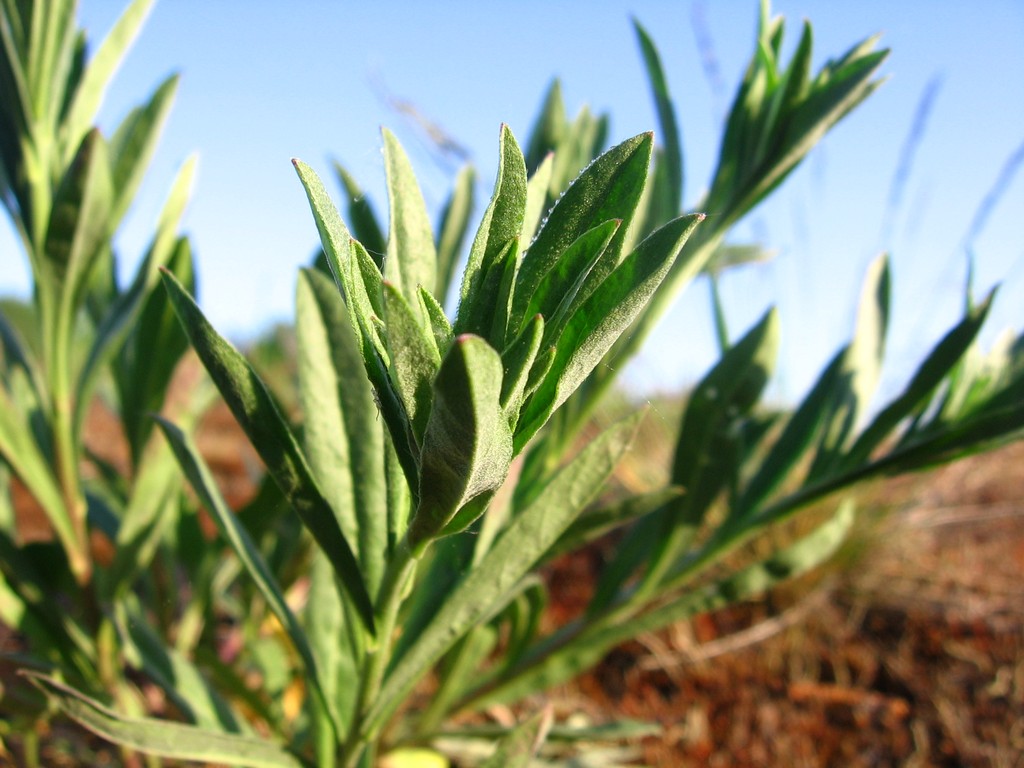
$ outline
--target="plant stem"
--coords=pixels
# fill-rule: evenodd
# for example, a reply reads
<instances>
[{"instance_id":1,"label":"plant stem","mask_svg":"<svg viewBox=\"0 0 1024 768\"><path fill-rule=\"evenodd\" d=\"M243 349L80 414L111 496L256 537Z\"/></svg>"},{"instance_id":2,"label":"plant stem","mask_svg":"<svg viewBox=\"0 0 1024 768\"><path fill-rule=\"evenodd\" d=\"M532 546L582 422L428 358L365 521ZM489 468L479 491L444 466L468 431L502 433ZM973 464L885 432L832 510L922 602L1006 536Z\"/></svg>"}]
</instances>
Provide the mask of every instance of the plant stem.
<instances>
[{"instance_id":1,"label":"plant stem","mask_svg":"<svg viewBox=\"0 0 1024 768\"><path fill-rule=\"evenodd\" d=\"M373 742L377 728L369 725L365 718L380 690L383 679L393 648L393 636L405 586L414 572L418 560L413 557L407 539L403 538L386 568L379 593L375 610L375 621L377 628L377 640L368 648L356 704L355 715L350 726L343 749L343 768L356 768L369 744Z\"/></svg>"},{"instance_id":2,"label":"plant stem","mask_svg":"<svg viewBox=\"0 0 1024 768\"><path fill-rule=\"evenodd\" d=\"M56 306L51 302L42 307L44 318L44 334L51 339L46 360L50 391L52 415L52 428L57 476L66 513L71 526L73 541L64 542L71 570L79 586L86 586L91 580L92 565L89 552L85 502L81 492L73 401L70 381L72 320L70 311L63 297L57 297Z\"/></svg>"}]
</instances>

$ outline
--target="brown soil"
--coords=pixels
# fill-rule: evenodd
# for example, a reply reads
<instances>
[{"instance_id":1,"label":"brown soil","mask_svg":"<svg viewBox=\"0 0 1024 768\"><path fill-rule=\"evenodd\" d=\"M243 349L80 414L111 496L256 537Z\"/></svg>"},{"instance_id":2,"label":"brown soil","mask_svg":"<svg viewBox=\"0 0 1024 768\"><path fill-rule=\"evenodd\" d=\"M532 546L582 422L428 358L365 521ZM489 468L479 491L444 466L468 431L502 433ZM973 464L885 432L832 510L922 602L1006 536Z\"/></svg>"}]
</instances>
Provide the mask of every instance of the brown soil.
<instances>
[{"instance_id":1,"label":"brown soil","mask_svg":"<svg viewBox=\"0 0 1024 768\"><path fill-rule=\"evenodd\" d=\"M594 672L554 696L562 712L583 710L597 720L622 717L658 722L662 731L638 744L643 764L660 766L1024 766L1024 496L1024 444L1019 443L987 456L974 457L923 477L891 483L874 491L877 503L900 506L873 525L862 514L862 522L873 529L855 534L857 552L844 568L830 574L635 641L612 652ZM550 575L555 606L580 602L602 559L595 554L561 560Z\"/></svg>"},{"instance_id":2,"label":"brown soil","mask_svg":"<svg viewBox=\"0 0 1024 768\"><path fill-rule=\"evenodd\" d=\"M662 732L632 744L638 765L670 766L1024 766L1024 550L1024 442L986 456L972 458L929 475L893 483L872 492L875 503L892 510L882 517L863 516L856 554L845 567L767 596L628 643L610 654L594 672L546 697L559 716L580 715L595 723L628 717L658 723ZM250 494L257 464L227 413L219 412L207 424L200 441L235 504ZM600 547L558 561L547 571L553 614L571 612L584 600L602 561ZM102 747L80 762L68 757L67 738L75 743L72 729L55 725L47 752L52 765L98 765L115 754ZM45 536L27 498L20 497L26 536ZM91 433L102 432L108 424L99 412ZM509 717L508 712L489 712L497 720Z\"/></svg>"}]
</instances>

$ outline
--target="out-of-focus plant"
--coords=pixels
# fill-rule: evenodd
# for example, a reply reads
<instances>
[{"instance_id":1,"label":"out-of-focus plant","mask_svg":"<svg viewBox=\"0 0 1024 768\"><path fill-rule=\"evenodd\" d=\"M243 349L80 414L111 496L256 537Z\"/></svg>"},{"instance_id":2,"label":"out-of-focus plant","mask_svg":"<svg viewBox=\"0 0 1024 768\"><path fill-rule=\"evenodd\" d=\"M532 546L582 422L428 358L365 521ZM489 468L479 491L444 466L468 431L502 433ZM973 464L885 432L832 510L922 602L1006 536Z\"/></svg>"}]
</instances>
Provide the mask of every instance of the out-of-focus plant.
<instances>
[{"instance_id":1,"label":"out-of-focus plant","mask_svg":"<svg viewBox=\"0 0 1024 768\"><path fill-rule=\"evenodd\" d=\"M527 765L545 738L594 738L551 723L545 712L509 730L446 726L453 713L522 700L584 671L621 641L756 593L825 561L853 524L853 505L835 494L868 477L917 470L1018 435L1024 425L1022 344L1018 339L983 361L973 344L992 298L969 302L964 317L925 359L901 395L870 417L868 406L882 362L889 301L889 270L883 257L869 269L854 335L792 413L768 412L759 404L773 367L780 327L772 311L732 345L692 392L682 418L668 485L607 504L595 504L601 487L628 449L642 413L580 440L586 416L669 302L700 272L713 267L728 229L784 179L821 136L875 88L874 73L885 55L866 42L812 76L809 24L788 67L781 67L782 21L770 20L763 4L757 49L730 113L716 174L704 204L717 216L681 215L682 152L654 43L638 26L667 145L656 153L651 134L633 137L587 163L601 141L605 123L586 114L570 128L553 90L525 154L503 127L496 186L470 246L452 321L442 309L468 229L470 174L460 176L435 238L412 168L394 136L383 134L390 226L380 226L347 173L341 179L353 199L350 233L313 170L295 161L320 234L326 269L305 270L298 283L296 328L302 432L294 431L246 360L212 328L180 282L165 274L168 293L193 345L307 536L289 536L291 552L312 540L307 582L281 574L246 522L228 509L190 438L167 419L160 424L189 480L287 637L307 694L288 723L271 724L275 739L225 733L224 729L126 718L71 687L41 675L32 678L70 715L106 738L155 754L245 766L372 766L383 751L410 759L437 738L495 737L497 751L483 765ZM546 595L537 567L616 527L626 530L585 612L549 634L540 630ZM832 514L766 557L725 569L722 559L745 541L819 501L835 505ZM555 170L580 167L583 172L564 189ZM426 702L413 694L431 673L436 681Z\"/></svg>"},{"instance_id":2,"label":"out-of-focus plant","mask_svg":"<svg viewBox=\"0 0 1024 768\"><path fill-rule=\"evenodd\" d=\"M198 636L200 600L181 601L175 579L203 556L171 562L160 552L168 532L202 541L194 512L181 516L184 487L170 448L154 432L149 412L164 409L188 430L215 392L208 386L196 387L172 406L164 403L171 376L188 346L157 276L163 267L193 286L191 246L177 231L189 194L195 162L186 162L172 185L149 246L129 284L119 285L114 239L142 181L174 98L178 77L169 77L106 137L93 125L105 90L150 9L147 0L133 2L91 56L84 33L75 24L76 3L71 0L2 3L0 15L0 196L30 267L32 295L27 302L6 301L0 315L0 621L18 633L19 653L0 659L3 666L46 672L117 705L125 714L147 711L132 675L136 670L163 682L184 713L213 712L210 697L197 693L201 677L186 659ZM45 715L46 701L35 688L15 679L2 690L3 732L19 731L26 761L36 763L34 720ZM115 421L112 436L99 443L88 440L88 422L98 391ZM192 595L202 595L203 580L197 578ZM25 500L16 517L13 495ZM110 450L123 440L125 451Z\"/></svg>"}]
</instances>

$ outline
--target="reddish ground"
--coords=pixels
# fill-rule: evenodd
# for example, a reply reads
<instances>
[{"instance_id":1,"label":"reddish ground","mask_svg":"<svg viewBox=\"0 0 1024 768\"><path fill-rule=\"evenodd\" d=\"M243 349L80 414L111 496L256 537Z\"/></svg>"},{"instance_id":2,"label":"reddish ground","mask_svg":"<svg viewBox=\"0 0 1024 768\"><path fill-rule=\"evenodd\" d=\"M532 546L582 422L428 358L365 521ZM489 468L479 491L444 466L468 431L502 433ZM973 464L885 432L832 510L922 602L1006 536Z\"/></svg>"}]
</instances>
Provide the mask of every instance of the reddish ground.
<instances>
[{"instance_id":1,"label":"reddish ground","mask_svg":"<svg viewBox=\"0 0 1024 768\"><path fill-rule=\"evenodd\" d=\"M596 719L618 716L659 722L663 732L638 744L643 764L662 766L1024 766L1024 514L1024 443L987 456L975 457L932 474L880 488L880 501L901 505L857 537L857 555L838 571L652 636L643 637L611 653L595 672L555 696L562 710L585 710ZM600 557L564 559L551 574L555 605L574 602Z\"/></svg>"}]
</instances>

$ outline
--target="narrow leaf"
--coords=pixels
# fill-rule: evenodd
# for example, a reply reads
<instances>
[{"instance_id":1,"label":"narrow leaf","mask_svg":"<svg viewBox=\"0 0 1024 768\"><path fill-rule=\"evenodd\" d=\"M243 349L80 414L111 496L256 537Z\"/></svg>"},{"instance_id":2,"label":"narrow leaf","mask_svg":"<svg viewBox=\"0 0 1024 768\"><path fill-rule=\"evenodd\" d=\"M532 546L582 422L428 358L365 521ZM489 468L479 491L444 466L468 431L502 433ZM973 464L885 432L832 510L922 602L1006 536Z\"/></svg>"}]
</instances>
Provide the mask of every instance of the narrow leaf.
<instances>
[{"instance_id":1,"label":"narrow leaf","mask_svg":"<svg viewBox=\"0 0 1024 768\"><path fill-rule=\"evenodd\" d=\"M426 288L421 287L418 294L424 316L428 319L430 328L432 332L435 347L440 357L444 356L452 342L453 336L453 329L437 299Z\"/></svg>"},{"instance_id":2,"label":"narrow leaf","mask_svg":"<svg viewBox=\"0 0 1024 768\"><path fill-rule=\"evenodd\" d=\"M670 486L666 488L631 496L622 501L590 511L580 516L565 532L544 559L550 559L566 553L578 550L591 541L658 511L681 498L685 492L681 487Z\"/></svg>"},{"instance_id":3,"label":"narrow leaf","mask_svg":"<svg viewBox=\"0 0 1024 768\"><path fill-rule=\"evenodd\" d=\"M57 285L61 286L65 312L72 314L77 310L77 303L84 290L84 284L110 233L109 220L112 192L109 163L105 141L95 128L86 135L55 194L44 246L48 267Z\"/></svg>"},{"instance_id":4,"label":"narrow leaf","mask_svg":"<svg viewBox=\"0 0 1024 768\"><path fill-rule=\"evenodd\" d=\"M527 177L525 161L518 145L509 128L503 124L499 144L499 167L492 198L474 239L463 276L458 313L454 326L456 333L472 333L488 338L493 326L493 314L501 304L497 299L505 273L506 250L511 242L516 242L522 230L527 198Z\"/></svg>"},{"instance_id":5,"label":"narrow leaf","mask_svg":"<svg viewBox=\"0 0 1024 768\"><path fill-rule=\"evenodd\" d=\"M833 394L832 411L828 418L816 456L808 474L808 478L820 478L838 470L842 464L841 453L849 447L850 438L867 408L881 374L888 317L890 284L887 258L883 256L873 262L864 281L855 332L844 356L842 370Z\"/></svg>"},{"instance_id":6,"label":"narrow leaf","mask_svg":"<svg viewBox=\"0 0 1024 768\"><path fill-rule=\"evenodd\" d=\"M468 233L469 219L473 206L473 192L475 181L475 172L468 166L461 169L457 176L451 193L442 211L440 222L437 249L437 281L434 287L423 286L442 303L447 301L453 287L456 269L459 263L464 243Z\"/></svg>"},{"instance_id":7,"label":"narrow leaf","mask_svg":"<svg viewBox=\"0 0 1024 768\"><path fill-rule=\"evenodd\" d=\"M123 120L110 140L111 169L114 193L111 221L113 227L122 219L135 197L173 103L178 83L178 75L172 75L163 82L145 105L135 109Z\"/></svg>"},{"instance_id":8,"label":"narrow leaf","mask_svg":"<svg viewBox=\"0 0 1024 768\"><path fill-rule=\"evenodd\" d=\"M384 291L388 349L391 364L387 370L395 389L405 409L417 446L422 445L431 409L432 385L441 363L432 332L426 331L417 319L416 314L401 292L392 283L384 282Z\"/></svg>"},{"instance_id":9,"label":"narrow leaf","mask_svg":"<svg viewBox=\"0 0 1024 768\"><path fill-rule=\"evenodd\" d=\"M373 611L371 602L356 559L338 524L333 512L318 488L299 446L265 386L240 353L213 329L195 303L173 276L164 270L162 276L176 312L190 340L235 417L244 430L292 507L331 561L342 585L354 603L367 629L373 634Z\"/></svg>"},{"instance_id":10,"label":"narrow leaf","mask_svg":"<svg viewBox=\"0 0 1024 768\"><path fill-rule=\"evenodd\" d=\"M66 148L76 146L94 121L107 88L128 49L136 37L153 4L152 0L134 0L123 13L90 60L78 85L62 129L62 142Z\"/></svg>"},{"instance_id":11,"label":"narrow leaf","mask_svg":"<svg viewBox=\"0 0 1024 768\"><path fill-rule=\"evenodd\" d=\"M514 428L519 416L519 410L526 395L526 388L544 336L545 328L544 317L538 314L534 316L517 339L510 344L502 354L503 376L501 398L501 405L509 419L510 426Z\"/></svg>"},{"instance_id":12,"label":"narrow leaf","mask_svg":"<svg viewBox=\"0 0 1024 768\"><path fill-rule=\"evenodd\" d=\"M682 209L683 177L683 163L680 132L667 82L658 52L650 36L641 24L634 17L633 24L640 46L658 116L661 139L664 145L664 160L666 171L666 194L665 209L676 215Z\"/></svg>"},{"instance_id":13,"label":"narrow leaf","mask_svg":"<svg viewBox=\"0 0 1024 768\"><path fill-rule=\"evenodd\" d=\"M622 224L621 220L612 220L600 224L589 230L570 245L536 288L528 306L525 317L530 318L538 314L542 315L545 319L549 339L555 339L572 313L587 297L584 287L591 272L599 260L607 256L612 261L617 261L616 254L608 252L609 245Z\"/></svg>"},{"instance_id":14,"label":"narrow leaf","mask_svg":"<svg viewBox=\"0 0 1024 768\"><path fill-rule=\"evenodd\" d=\"M303 764L281 746L263 739L220 732L194 726L149 718L141 719L124 717L68 686L50 677L36 673L22 672L70 717L93 733L112 742L149 754L178 759L220 763L251 768L304 768Z\"/></svg>"},{"instance_id":15,"label":"narrow leaf","mask_svg":"<svg viewBox=\"0 0 1024 768\"><path fill-rule=\"evenodd\" d=\"M527 186L527 193L522 230L520 236L520 243L530 244L536 233L544 213L548 190L551 183L554 161L554 154L548 153L541 164L536 169L529 178Z\"/></svg>"},{"instance_id":16,"label":"narrow leaf","mask_svg":"<svg viewBox=\"0 0 1024 768\"><path fill-rule=\"evenodd\" d=\"M354 179L340 163L334 162L334 168L348 199L348 217L353 234L365 247L379 268L383 265L387 242L378 218L366 194Z\"/></svg>"},{"instance_id":17,"label":"narrow leaf","mask_svg":"<svg viewBox=\"0 0 1024 768\"><path fill-rule=\"evenodd\" d=\"M324 493L339 516L339 523L347 539L358 544L358 555L369 589L375 589L383 572L383 560L387 545L387 509L384 460L385 440L370 383L362 373L359 345L340 297L328 277L309 269L300 275L297 302L296 331L298 341L300 394L304 413L308 414L303 436L313 473L322 480Z\"/></svg>"},{"instance_id":18,"label":"narrow leaf","mask_svg":"<svg viewBox=\"0 0 1024 768\"><path fill-rule=\"evenodd\" d=\"M422 195L408 158L395 136L390 131L383 129L384 155L389 200L390 226L384 270L385 277L396 285L409 302L415 302L418 287L423 286L432 290L436 282L437 257L431 227Z\"/></svg>"}]
</instances>

